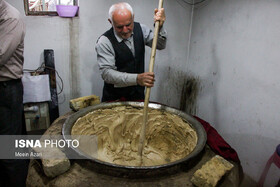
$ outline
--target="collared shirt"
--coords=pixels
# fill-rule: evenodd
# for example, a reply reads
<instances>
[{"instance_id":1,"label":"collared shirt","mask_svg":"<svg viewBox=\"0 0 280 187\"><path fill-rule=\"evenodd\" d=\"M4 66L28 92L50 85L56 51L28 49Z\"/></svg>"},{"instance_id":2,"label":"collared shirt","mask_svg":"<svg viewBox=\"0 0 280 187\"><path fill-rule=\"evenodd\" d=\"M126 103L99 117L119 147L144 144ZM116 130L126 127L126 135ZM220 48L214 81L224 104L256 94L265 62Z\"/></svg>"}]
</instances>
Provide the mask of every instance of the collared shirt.
<instances>
[{"instance_id":1,"label":"collared shirt","mask_svg":"<svg viewBox=\"0 0 280 187\"><path fill-rule=\"evenodd\" d=\"M23 73L23 60L24 62L23 54L24 46L25 26L23 21L18 10L13 7L9 4L4 1L0 0L0 81L4 81L21 78Z\"/></svg>"},{"instance_id":2,"label":"collared shirt","mask_svg":"<svg viewBox=\"0 0 280 187\"><path fill-rule=\"evenodd\" d=\"M95 47L97 54L97 60L102 77L105 82L110 84L114 84L115 87L124 87L137 85L137 74L121 72L117 71L117 68L115 64L115 53L112 45L108 38L104 36L101 36L98 41ZM152 47L153 35L154 35L150 28L145 25L141 24L144 40L145 45ZM159 33L157 45L157 49L163 49L166 47L167 31L162 27ZM122 42L124 40L125 43L134 55L135 53L133 38L133 34L129 39L123 39L117 35L114 30L115 36L118 42Z\"/></svg>"}]
</instances>

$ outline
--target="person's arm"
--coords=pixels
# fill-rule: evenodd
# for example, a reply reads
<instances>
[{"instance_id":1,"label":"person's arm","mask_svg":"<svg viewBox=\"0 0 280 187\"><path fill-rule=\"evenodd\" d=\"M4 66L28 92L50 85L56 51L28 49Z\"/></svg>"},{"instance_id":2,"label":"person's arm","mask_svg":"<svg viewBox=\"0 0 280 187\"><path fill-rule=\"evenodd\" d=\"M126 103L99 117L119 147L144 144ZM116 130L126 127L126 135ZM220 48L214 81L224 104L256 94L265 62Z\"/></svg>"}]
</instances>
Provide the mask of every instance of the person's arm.
<instances>
[{"instance_id":1,"label":"person's arm","mask_svg":"<svg viewBox=\"0 0 280 187\"><path fill-rule=\"evenodd\" d=\"M143 34L145 45L150 46L148 47L152 47L153 38L154 34L150 28L143 24L141 24L141 26ZM158 35L157 48L158 49L160 50L165 49L166 45L167 35L167 33L163 26L162 26L160 30Z\"/></svg>"},{"instance_id":2,"label":"person's arm","mask_svg":"<svg viewBox=\"0 0 280 187\"><path fill-rule=\"evenodd\" d=\"M11 57L18 46L22 41L24 33L24 25L22 21L14 18L10 18L12 19L9 19L3 23L1 23L0 28L1 32L0 33L0 67L4 65Z\"/></svg>"},{"instance_id":3,"label":"person's arm","mask_svg":"<svg viewBox=\"0 0 280 187\"><path fill-rule=\"evenodd\" d=\"M164 30L163 25L164 23L166 18L165 16L165 12L164 8L160 8L162 9L155 9L154 19L155 23L157 21L159 21L160 30L159 31L157 45L157 49L164 49L166 46L167 33L165 29ZM152 47L153 38L154 34L147 26L143 25L141 25L143 33L145 44L146 45L150 47Z\"/></svg>"},{"instance_id":4,"label":"person's arm","mask_svg":"<svg viewBox=\"0 0 280 187\"><path fill-rule=\"evenodd\" d=\"M95 47L95 49L97 53L97 60L101 74L102 78L105 82L110 84L114 84L115 87L125 87L130 86L137 85L137 74L128 73L122 72L117 71L117 68L115 64L115 55L113 47L111 43L107 37L103 36L101 36L98 41Z\"/></svg>"}]
</instances>

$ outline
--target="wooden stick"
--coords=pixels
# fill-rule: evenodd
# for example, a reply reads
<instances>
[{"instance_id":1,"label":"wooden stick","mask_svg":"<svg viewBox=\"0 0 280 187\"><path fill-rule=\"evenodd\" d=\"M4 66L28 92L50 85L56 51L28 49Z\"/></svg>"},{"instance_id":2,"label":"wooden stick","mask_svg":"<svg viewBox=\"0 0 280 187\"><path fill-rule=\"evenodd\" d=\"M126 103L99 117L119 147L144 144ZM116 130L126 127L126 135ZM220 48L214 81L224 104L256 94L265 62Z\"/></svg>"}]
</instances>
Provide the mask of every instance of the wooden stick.
<instances>
[{"instance_id":1,"label":"wooden stick","mask_svg":"<svg viewBox=\"0 0 280 187\"><path fill-rule=\"evenodd\" d=\"M146 126L148 115L147 117L148 109L148 105L150 96L151 88L146 88L145 99L143 113L143 123L141 128L139 144L138 151L138 153L141 157L141 163L142 161L142 157L143 147L145 139L145 136ZM159 26L159 21L156 21L155 25L154 34L153 40L151 53L150 60L149 68L149 72L153 72L155 59L157 42L158 38ZM159 9L163 7L163 0L159 0L158 10Z\"/></svg>"}]
</instances>

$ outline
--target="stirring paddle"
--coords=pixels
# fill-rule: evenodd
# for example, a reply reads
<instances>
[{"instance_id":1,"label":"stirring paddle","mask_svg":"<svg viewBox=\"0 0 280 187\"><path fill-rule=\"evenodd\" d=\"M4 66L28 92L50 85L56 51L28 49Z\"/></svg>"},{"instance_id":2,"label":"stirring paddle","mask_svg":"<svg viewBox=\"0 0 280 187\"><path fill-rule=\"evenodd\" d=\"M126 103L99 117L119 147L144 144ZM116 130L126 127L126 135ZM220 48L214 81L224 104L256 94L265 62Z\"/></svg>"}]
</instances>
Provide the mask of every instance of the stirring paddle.
<instances>
[{"instance_id":1,"label":"stirring paddle","mask_svg":"<svg viewBox=\"0 0 280 187\"><path fill-rule=\"evenodd\" d=\"M148 87L146 89L144 106L143 113L143 122L140 133L140 138L139 142L138 153L141 157L141 162L142 162L143 144L144 146L145 137L146 125L148 116L148 106L150 95L151 89L152 88ZM150 60L149 68L149 72L153 72L155 59L156 51L156 47L158 38L159 26L160 22L158 21L156 21L155 26L153 40L151 53ZM163 6L163 0L159 0L158 10L162 8Z\"/></svg>"}]
</instances>

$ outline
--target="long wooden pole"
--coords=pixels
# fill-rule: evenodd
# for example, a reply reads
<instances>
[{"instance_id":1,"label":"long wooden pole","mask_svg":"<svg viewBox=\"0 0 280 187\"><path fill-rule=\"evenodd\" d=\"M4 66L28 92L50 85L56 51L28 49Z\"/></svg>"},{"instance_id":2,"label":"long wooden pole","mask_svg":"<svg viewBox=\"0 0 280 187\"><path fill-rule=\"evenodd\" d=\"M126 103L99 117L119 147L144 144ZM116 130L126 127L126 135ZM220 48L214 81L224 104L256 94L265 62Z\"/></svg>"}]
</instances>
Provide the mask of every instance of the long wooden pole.
<instances>
[{"instance_id":1,"label":"long wooden pole","mask_svg":"<svg viewBox=\"0 0 280 187\"><path fill-rule=\"evenodd\" d=\"M139 144L138 151L138 153L141 157L141 163L142 161L142 157L143 147L145 139L145 136L146 126L148 115L147 117L148 109L148 105L150 96L151 88L149 88L147 87L146 89L144 106L143 113L143 123L141 128ZM158 37L159 27L159 21L156 21L155 25L154 34L153 40L151 53L150 60L149 68L149 72L153 72L154 68L155 57L156 53L156 49ZM159 9L163 7L163 0L159 0L158 10Z\"/></svg>"}]
</instances>

